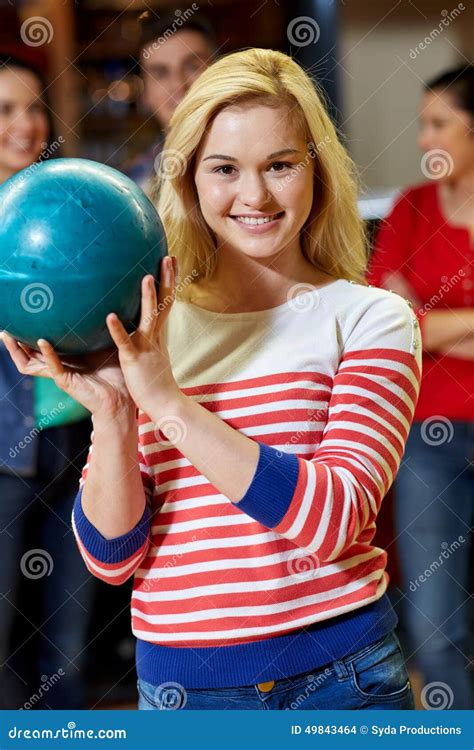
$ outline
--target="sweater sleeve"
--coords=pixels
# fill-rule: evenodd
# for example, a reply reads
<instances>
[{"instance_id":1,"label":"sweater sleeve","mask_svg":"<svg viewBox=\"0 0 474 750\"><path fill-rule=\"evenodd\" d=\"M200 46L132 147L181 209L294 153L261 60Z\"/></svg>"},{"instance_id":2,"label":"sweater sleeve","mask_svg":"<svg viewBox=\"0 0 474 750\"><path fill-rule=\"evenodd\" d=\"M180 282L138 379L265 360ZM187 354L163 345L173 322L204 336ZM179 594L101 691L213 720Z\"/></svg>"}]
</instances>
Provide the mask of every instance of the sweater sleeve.
<instances>
[{"instance_id":1,"label":"sweater sleeve","mask_svg":"<svg viewBox=\"0 0 474 750\"><path fill-rule=\"evenodd\" d=\"M151 499L153 492L153 479L144 458L140 446L138 446L138 457L141 475L146 497L146 502L143 515L135 527L125 534L111 539L106 539L87 518L82 507L82 493L87 477L88 469L90 462L93 458L93 441L94 433L91 437L91 444L86 462L79 483L79 491L76 497L71 518L74 535L81 555L89 571L96 577L113 585L120 585L133 575L146 555L150 544L151 516Z\"/></svg>"},{"instance_id":2,"label":"sweater sleeve","mask_svg":"<svg viewBox=\"0 0 474 750\"><path fill-rule=\"evenodd\" d=\"M317 556L321 562L335 560L356 541L362 541L365 530L372 529L382 501L397 473L405 447L419 393L421 374L421 345L417 320L407 302L397 294L374 290L375 299L361 315L346 339L338 369L333 381L327 421L321 442L312 459L304 459L262 444L256 472L243 498L235 505L239 509L300 547Z\"/></svg>"},{"instance_id":3,"label":"sweater sleeve","mask_svg":"<svg viewBox=\"0 0 474 750\"><path fill-rule=\"evenodd\" d=\"M111 539L106 539L86 517L82 507L82 489L80 489L75 501L72 517L72 524L73 530L79 550L88 570L96 577L111 585L119 585L125 582L136 570L146 555L150 542L150 534L151 516L149 502L146 502L144 512L141 519L132 530L125 534Z\"/></svg>"}]
</instances>

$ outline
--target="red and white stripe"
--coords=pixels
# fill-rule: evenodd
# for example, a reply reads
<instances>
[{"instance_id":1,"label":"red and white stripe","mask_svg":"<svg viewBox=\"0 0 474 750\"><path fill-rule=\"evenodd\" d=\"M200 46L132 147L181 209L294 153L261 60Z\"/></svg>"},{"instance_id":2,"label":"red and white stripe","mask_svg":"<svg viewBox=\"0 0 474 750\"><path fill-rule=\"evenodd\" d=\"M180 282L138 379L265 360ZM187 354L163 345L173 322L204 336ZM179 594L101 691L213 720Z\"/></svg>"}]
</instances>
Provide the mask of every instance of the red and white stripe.
<instances>
[{"instance_id":1,"label":"red and white stripe","mask_svg":"<svg viewBox=\"0 0 474 750\"><path fill-rule=\"evenodd\" d=\"M182 387L183 392L250 438L299 457L299 476L293 498L283 519L271 530L247 515L220 493L171 443L161 439L147 415L139 413L139 462L152 511L151 538L144 549L118 564L105 566L92 558L79 540L81 553L93 574L109 582L120 582L133 573L132 626L135 636L148 641L183 647L235 644L290 632L297 628L350 611L379 599L387 588L386 552L372 544L379 505L393 481L400 464L418 396L420 380L420 357L412 315L399 297L391 303L386 292L374 289L357 293L365 306L362 313L352 304L346 317L353 329L340 335L362 345L345 350L339 359L332 325L320 343L330 354L323 353L319 360L336 363L334 368L301 370L284 343L287 361L296 367L284 372L248 376L235 380ZM352 332L372 303L369 294L382 303L382 312L374 311L371 322L357 338ZM378 319L388 332L384 340L376 329Z\"/></svg>"}]
</instances>

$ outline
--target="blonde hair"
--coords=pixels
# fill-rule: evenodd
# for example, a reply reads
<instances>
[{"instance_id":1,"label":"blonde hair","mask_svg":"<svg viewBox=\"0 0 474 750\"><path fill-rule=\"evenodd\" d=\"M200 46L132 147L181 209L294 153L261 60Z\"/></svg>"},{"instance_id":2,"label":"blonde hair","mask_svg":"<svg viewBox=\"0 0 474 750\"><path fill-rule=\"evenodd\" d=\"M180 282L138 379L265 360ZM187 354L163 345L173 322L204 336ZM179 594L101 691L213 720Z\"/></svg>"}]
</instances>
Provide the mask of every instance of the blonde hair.
<instances>
[{"instance_id":1,"label":"blonde hair","mask_svg":"<svg viewBox=\"0 0 474 750\"><path fill-rule=\"evenodd\" d=\"M183 285L211 279L216 263L216 245L213 233L206 223L200 210L194 178L196 152L214 117L226 106L254 101L277 108L286 107L292 120L304 133L315 161L313 206L301 232L302 254L316 267L337 278L347 278L364 283L367 260L365 229L357 208L357 184L354 164L339 139L335 128L326 110L321 93L301 67L287 55L270 49L251 48L222 57L206 69L193 84L174 112L163 148L161 165L153 189L153 195L166 232L170 254L177 255L180 271L180 285L176 296L184 298Z\"/></svg>"}]
</instances>

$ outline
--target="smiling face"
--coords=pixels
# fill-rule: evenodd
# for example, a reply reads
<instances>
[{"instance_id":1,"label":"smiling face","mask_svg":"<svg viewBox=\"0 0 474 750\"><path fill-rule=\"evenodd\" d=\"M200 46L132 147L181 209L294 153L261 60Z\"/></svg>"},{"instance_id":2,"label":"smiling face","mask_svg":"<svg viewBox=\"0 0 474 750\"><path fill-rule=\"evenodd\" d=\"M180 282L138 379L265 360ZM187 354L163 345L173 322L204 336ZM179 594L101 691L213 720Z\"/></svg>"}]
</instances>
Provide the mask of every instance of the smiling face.
<instances>
[{"instance_id":1,"label":"smiling face","mask_svg":"<svg viewBox=\"0 0 474 750\"><path fill-rule=\"evenodd\" d=\"M44 143L48 140L49 129L45 106L39 98L41 91L40 82L33 73L19 68L12 70L4 67L0 72L0 180L4 180L11 175L33 163L38 158Z\"/></svg>"},{"instance_id":2,"label":"smiling face","mask_svg":"<svg viewBox=\"0 0 474 750\"><path fill-rule=\"evenodd\" d=\"M474 137L471 132L472 124L472 115L456 106L453 98L449 93L429 92L424 94L422 101L418 142L419 147L425 152L436 150L446 151L450 155L452 162L452 170L448 176L452 179L456 179L464 173L473 169L474 165Z\"/></svg>"},{"instance_id":3,"label":"smiling face","mask_svg":"<svg viewBox=\"0 0 474 750\"><path fill-rule=\"evenodd\" d=\"M309 157L304 134L293 125L286 108L272 108L256 102L243 106L230 106L221 111L214 119L198 151L196 159L195 182L200 206L204 219L215 235L219 251L224 252L226 248L258 259L270 259L277 256L284 247L296 252L300 251L300 232L311 210L313 199L313 162Z\"/></svg>"}]
</instances>

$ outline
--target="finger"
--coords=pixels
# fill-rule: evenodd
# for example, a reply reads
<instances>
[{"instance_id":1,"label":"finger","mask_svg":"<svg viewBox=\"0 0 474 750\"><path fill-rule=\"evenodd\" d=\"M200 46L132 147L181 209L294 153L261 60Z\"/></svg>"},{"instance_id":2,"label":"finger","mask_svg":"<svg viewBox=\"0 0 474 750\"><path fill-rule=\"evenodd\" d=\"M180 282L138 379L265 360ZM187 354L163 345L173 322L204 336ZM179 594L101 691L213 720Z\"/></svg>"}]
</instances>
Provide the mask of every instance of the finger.
<instances>
[{"instance_id":1,"label":"finger","mask_svg":"<svg viewBox=\"0 0 474 750\"><path fill-rule=\"evenodd\" d=\"M33 362L37 363L44 368L46 367L44 357L42 353L23 343L23 342L17 341L19 347L24 351L28 358L30 362L29 361L30 366Z\"/></svg>"},{"instance_id":2,"label":"finger","mask_svg":"<svg viewBox=\"0 0 474 750\"><path fill-rule=\"evenodd\" d=\"M30 357L35 353L34 349L28 345L20 341L17 342L21 349Z\"/></svg>"},{"instance_id":3,"label":"finger","mask_svg":"<svg viewBox=\"0 0 474 750\"><path fill-rule=\"evenodd\" d=\"M1 332L0 336L12 359L18 370L23 374L23 370L28 364L29 358L16 340L4 332Z\"/></svg>"},{"instance_id":4,"label":"finger","mask_svg":"<svg viewBox=\"0 0 474 750\"><path fill-rule=\"evenodd\" d=\"M106 319L106 323L111 336L120 354L130 357L135 357L135 347L130 336L129 335L118 317L115 313L110 313Z\"/></svg>"},{"instance_id":5,"label":"finger","mask_svg":"<svg viewBox=\"0 0 474 750\"><path fill-rule=\"evenodd\" d=\"M177 256L172 256L173 268L175 282L175 286L179 281L179 275L178 260Z\"/></svg>"},{"instance_id":6,"label":"finger","mask_svg":"<svg viewBox=\"0 0 474 750\"><path fill-rule=\"evenodd\" d=\"M166 256L162 262L160 272L160 301L164 302L173 289L174 283L173 262L171 256Z\"/></svg>"},{"instance_id":7,"label":"finger","mask_svg":"<svg viewBox=\"0 0 474 750\"><path fill-rule=\"evenodd\" d=\"M146 335L150 333L154 322L158 313L158 303L154 277L151 275L147 275L142 279L141 292L141 313L140 317L139 330Z\"/></svg>"},{"instance_id":8,"label":"finger","mask_svg":"<svg viewBox=\"0 0 474 750\"><path fill-rule=\"evenodd\" d=\"M161 324L164 324L173 303L175 295L175 278L172 259L170 256L166 256L162 262L160 282L160 290L158 306L160 311L159 316Z\"/></svg>"},{"instance_id":9,"label":"finger","mask_svg":"<svg viewBox=\"0 0 474 750\"><path fill-rule=\"evenodd\" d=\"M43 355L45 363L53 379L60 378L66 373L66 369L60 359L53 347L46 339L38 339L37 343L42 355Z\"/></svg>"}]
</instances>

